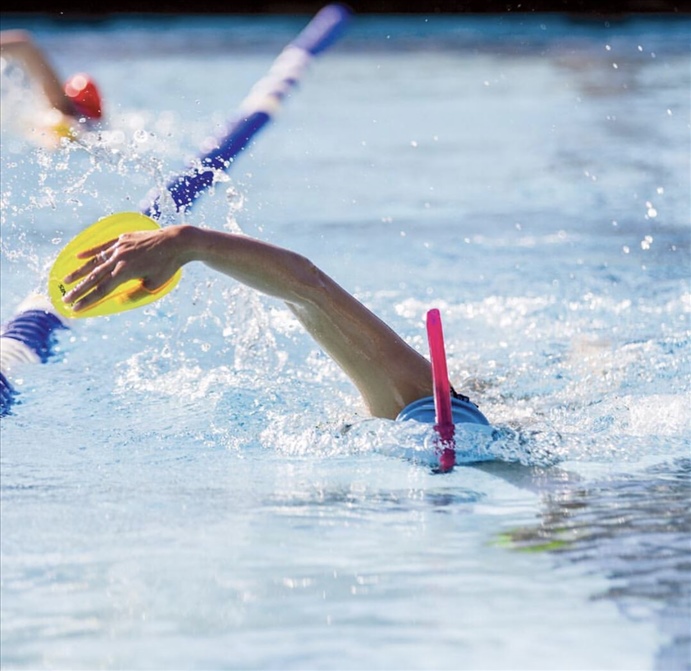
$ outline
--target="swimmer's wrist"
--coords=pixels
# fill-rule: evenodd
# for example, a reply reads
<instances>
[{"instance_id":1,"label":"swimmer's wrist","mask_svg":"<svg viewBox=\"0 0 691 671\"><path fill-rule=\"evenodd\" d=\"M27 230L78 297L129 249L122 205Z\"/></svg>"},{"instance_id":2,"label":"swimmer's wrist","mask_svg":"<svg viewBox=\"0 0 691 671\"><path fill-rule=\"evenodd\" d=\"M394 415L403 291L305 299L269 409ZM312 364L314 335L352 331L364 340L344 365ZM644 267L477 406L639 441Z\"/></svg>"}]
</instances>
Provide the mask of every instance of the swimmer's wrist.
<instances>
[{"instance_id":1,"label":"swimmer's wrist","mask_svg":"<svg viewBox=\"0 0 691 671\"><path fill-rule=\"evenodd\" d=\"M201 228L196 226L184 224L170 228L177 229L174 234L174 253L181 265L194 261L208 262L228 242L228 238L233 237L228 234Z\"/></svg>"},{"instance_id":2,"label":"swimmer's wrist","mask_svg":"<svg viewBox=\"0 0 691 671\"><path fill-rule=\"evenodd\" d=\"M176 264L179 268L192 261L200 260L200 254L199 250L200 242L199 229L191 225L184 224L171 226L165 229L166 234L172 255L176 260Z\"/></svg>"}]
</instances>

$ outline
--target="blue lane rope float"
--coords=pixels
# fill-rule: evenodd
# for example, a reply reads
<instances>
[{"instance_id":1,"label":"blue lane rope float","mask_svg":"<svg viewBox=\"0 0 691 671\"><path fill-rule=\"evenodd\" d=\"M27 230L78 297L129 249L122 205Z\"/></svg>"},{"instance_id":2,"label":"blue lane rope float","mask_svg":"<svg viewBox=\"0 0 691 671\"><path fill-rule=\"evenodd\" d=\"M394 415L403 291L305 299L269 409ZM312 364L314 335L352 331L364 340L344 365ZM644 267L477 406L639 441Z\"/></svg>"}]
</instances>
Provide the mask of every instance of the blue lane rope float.
<instances>
[{"instance_id":1,"label":"blue lane rope float","mask_svg":"<svg viewBox=\"0 0 691 671\"><path fill-rule=\"evenodd\" d=\"M55 311L49 300L42 296L38 295L30 297L21 304L17 312L2 328L0 335L0 416L8 415L16 397L16 391L13 381L17 374L19 368L28 363L45 363L53 353L57 330L67 328L66 324Z\"/></svg>"},{"instance_id":2,"label":"blue lane rope float","mask_svg":"<svg viewBox=\"0 0 691 671\"><path fill-rule=\"evenodd\" d=\"M351 13L344 5L330 4L319 11L297 37L286 46L273 63L268 73L257 82L240 105L237 116L228 123L225 133L219 139L211 141L213 148L201 154L190 171L173 179L166 187L167 194L171 197L177 212L182 212L190 208L196 199L213 183L216 173L228 170L237 155L248 145L250 141L273 117L284 99L298 84L313 58L331 46L344 32ZM161 195L154 191L142 209L143 213L156 220L161 216Z\"/></svg>"},{"instance_id":3,"label":"blue lane rope float","mask_svg":"<svg viewBox=\"0 0 691 671\"><path fill-rule=\"evenodd\" d=\"M286 96L298 83L311 60L331 46L343 33L350 17L350 10L342 4L329 4L319 11L293 41L284 48L272 65L268 73L258 81L240 105L235 119L229 123L223 136L213 142L214 148L203 152L192 168L171 181L165 190L174 203L177 212L187 211L205 190L213 184L215 174L219 171L228 170L236 157L271 119ZM16 368L21 364L45 362L52 353L56 330L70 327L57 313L45 296L31 296L19 307L17 313L3 326L0 341L0 416L8 415L18 393L12 383ZM141 212L155 220L161 217L161 193L154 192Z\"/></svg>"}]
</instances>

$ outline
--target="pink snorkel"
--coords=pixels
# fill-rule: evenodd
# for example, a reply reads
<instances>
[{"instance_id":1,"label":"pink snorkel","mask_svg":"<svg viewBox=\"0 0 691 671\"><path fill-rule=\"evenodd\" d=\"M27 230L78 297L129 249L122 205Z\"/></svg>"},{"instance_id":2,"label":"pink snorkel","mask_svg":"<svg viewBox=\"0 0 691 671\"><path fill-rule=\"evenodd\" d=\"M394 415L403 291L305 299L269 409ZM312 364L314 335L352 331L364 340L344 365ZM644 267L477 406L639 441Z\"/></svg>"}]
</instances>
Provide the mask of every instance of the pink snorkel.
<instances>
[{"instance_id":1,"label":"pink snorkel","mask_svg":"<svg viewBox=\"0 0 691 671\"><path fill-rule=\"evenodd\" d=\"M455 429L451 407L451 391L448 376L444 341L440 314L438 309L428 310L426 323L432 368L435 412L435 421L434 429L438 434L439 472L448 472L452 470L455 464L455 444L454 437Z\"/></svg>"}]
</instances>

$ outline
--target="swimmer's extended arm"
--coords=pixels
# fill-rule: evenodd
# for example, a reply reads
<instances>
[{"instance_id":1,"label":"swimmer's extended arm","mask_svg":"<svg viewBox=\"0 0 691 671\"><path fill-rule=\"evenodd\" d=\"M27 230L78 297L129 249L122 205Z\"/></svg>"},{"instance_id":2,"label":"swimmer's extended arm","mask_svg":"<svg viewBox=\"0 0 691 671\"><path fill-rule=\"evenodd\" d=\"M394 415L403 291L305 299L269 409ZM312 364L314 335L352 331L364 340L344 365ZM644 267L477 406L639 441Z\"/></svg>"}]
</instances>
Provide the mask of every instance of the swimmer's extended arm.
<instances>
[{"instance_id":1,"label":"swimmer's extended arm","mask_svg":"<svg viewBox=\"0 0 691 671\"><path fill-rule=\"evenodd\" d=\"M339 364L359 390L372 415L393 419L406 404L432 393L431 367L429 362L362 304L302 255L244 236L186 226L172 226L156 231L145 231L123 235L117 240L83 252L80 256L90 260L79 270L64 279L69 283L86 278L65 296L65 301L73 304L74 309L83 309L96 302L127 280L143 278L147 287L153 289L162 285L183 265L192 261L199 261L263 293L283 300L320 346ZM107 260L103 261L96 255L103 251Z\"/></svg>"},{"instance_id":2,"label":"swimmer's extended arm","mask_svg":"<svg viewBox=\"0 0 691 671\"><path fill-rule=\"evenodd\" d=\"M36 46L28 32L21 30L0 31L0 55L5 58L17 59L22 65L27 73L40 84L50 105L66 116L72 116L75 112L71 102L64 92L62 83L51 65L40 49Z\"/></svg>"}]
</instances>

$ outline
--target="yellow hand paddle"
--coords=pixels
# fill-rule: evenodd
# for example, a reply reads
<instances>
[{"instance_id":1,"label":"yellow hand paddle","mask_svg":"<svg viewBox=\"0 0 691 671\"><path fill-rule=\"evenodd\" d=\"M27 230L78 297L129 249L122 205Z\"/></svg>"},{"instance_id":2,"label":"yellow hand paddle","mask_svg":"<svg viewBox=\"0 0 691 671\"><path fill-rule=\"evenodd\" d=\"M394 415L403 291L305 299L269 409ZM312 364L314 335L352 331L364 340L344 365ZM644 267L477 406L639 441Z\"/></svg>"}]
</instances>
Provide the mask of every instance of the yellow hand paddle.
<instances>
[{"instance_id":1,"label":"yellow hand paddle","mask_svg":"<svg viewBox=\"0 0 691 671\"><path fill-rule=\"evenodd\" d=\"M145 230L154 230L160 228L159 224L149 217L137 212L124 212L104 217L80 233L65 246L56 259L50 272L48 283L48 292L54 307L62 315L69 318L76 318L104 316L143 306L161 298L175 287L181 278L182 270L178 270L165 284L153 291L146 289L141 279L130 280L123 283L97 303L83 310L75 311L63 301L63 297L77 282L66 284L64 278L82 266L87 261L76 256L81 252L117 239L121 234Z\"/></svg>"}]
</instances>

